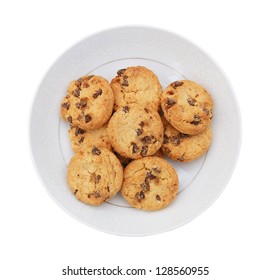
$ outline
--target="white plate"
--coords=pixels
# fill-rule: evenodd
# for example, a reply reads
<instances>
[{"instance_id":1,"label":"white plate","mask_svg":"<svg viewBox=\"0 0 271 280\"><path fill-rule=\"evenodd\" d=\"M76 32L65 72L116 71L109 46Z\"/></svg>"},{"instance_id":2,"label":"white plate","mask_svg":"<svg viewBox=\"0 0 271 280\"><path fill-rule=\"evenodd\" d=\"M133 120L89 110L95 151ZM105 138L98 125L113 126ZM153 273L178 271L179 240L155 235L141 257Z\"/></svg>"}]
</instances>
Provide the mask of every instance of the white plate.
<instances>
[{"instance_id":1,"label":"white plate","mask_svg":"<svg viewBox=\"0 0 271 280\"><path fill-rule=\"evenodd\" d=\"M36 169L47 190L57 203L71 215L86 224L102 231L120 235L140 236L154 234L170 230L183 225L197 216L210 206L221 193L231 176L239 154L241 139L241 123L238 105L232 89L224 73L210 57L196 46L178 35L154 28L133 26L116 28L93 35L80 42L64 53L54 64L46 75L40 86L33 104L30 127L31 148ZM131 65L142 65L148 67L156 73L164 87L173 81L180 79L188 79L196 81L207 89L212 95L214 102L214 118L212 123L213 141L210 149L205 156L191 163L175 163L171 161L178 173L180 186L178 196L172 204L163 210L152 212L145 212L130 207L119 195L100 206L95 207L79 202L69 190L66 180L66 168L72 153L67 133L68 125L59 118L60 104L70 81L88 73L101 75L110 80L115 76L117 70Z\"/></svg>"}]
</instances>

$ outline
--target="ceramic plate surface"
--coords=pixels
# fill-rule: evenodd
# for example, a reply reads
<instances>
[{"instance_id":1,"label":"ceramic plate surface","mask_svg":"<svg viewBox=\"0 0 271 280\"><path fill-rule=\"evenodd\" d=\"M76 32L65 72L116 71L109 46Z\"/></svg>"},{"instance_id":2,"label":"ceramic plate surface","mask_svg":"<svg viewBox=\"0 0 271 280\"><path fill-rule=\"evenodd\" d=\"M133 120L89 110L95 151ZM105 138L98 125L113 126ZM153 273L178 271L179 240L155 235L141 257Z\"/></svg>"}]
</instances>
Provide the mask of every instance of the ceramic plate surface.
<instances>
[{"instance_id":1,"label":"ceramic plate surface","mask_svg":"<svg viewBox=\"0 0 271 280\"><path fill-rule=\"evenodd\" d=\"M232 89L224 73L210 57L196 46L178 35L154 28L133 26L116 28L95 34L83 40L64 53L49 70L41 84L34 101L31 115L30 132L31 147L35 166L38 173L47 190L57 203L71 215L86 224L102 231L120 235L138 236L154 234L170 230L183 225L197 216L210 206L221 193L231 176L238 157L241 140L241 123L238 105ZM177 197L171 205L163 210L152 212L141 211L130 207L120 195L97 207L87 205L78 201L70 191L66 181L67 165L73 153L71 149L67 132L69 125L60 119L60 104L71 81L87 74L101 75L110 81L116 74L117 70L136 65L146 66L157 74L164 89L170 82L181 79L193 80L205 87L212 95L214 102L214 117L212 123L213 141L207 154L199 159L191 163L179 163L170 161L177 171L179 178L179 191Z\"/></svg>"}]
</instances>

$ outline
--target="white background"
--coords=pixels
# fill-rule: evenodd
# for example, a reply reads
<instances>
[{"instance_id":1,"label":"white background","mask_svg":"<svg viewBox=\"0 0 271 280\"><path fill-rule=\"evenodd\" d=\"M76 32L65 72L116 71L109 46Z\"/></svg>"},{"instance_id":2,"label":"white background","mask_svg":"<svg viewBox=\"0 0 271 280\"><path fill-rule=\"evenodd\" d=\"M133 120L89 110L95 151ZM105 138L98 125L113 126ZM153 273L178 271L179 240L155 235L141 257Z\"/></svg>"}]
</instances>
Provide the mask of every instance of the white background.
<instances>
[{"instance_id":1,"label":"white background","mask_svg":"<svg viewBox=\"0 0 271 280\"><path fill-rule=\"evenodd\" d=\"M0 1L0 22L1 34L0 52L1 136L1 187L0 202L1 228L0 249L1 259L0 279L65 279L61 274L61 269L67 266L110 267L115 266L153 268L166 265L175 266L209 266L211 273L203 279L271 279L270 261L271 255L271 187L270 181L271 133L271 53L271 10L267 1L172 1L122 0L106 1ZM70 217L52 201L41 184L32 165L29 146L28 127L32 102L38 86L49 67L66 49L92 33L108 28L128 24L138 24L154 26L178 33L195 43L210 54L223 68L230 80L239 100L243 124L243 141L239 160L233 176L224 192L208 210L188 224L173 231L153 236L139 238L114 236L91 229ZM154 276L141 278L149 279L158 278ZM196 279L191 276L185 279ZM171 279L181 279L175 276Z\"/></svg>"}]
</instances>

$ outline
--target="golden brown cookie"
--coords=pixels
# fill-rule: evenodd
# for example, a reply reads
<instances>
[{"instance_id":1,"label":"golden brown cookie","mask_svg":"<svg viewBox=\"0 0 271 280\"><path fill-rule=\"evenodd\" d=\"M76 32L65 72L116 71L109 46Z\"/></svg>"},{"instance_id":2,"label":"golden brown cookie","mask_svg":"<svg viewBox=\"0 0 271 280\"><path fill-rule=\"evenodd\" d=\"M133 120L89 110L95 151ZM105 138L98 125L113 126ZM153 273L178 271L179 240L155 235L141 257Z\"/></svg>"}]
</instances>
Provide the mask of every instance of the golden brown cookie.
<instances>
[{"instance_id":1,"label":"golden brown cookie","mask_svg":"<svg viewBox=\"0 0 271 280\"><path fill-rule=\"evenodd\" d=\"M145 67L141 66L136 66L134 67L129 67L125 69L122 69L117 72L117 76L111 81L111 86L115 97L115 101L114 110L117 110L122 107L133 104L137 104L141 106L149 109L153 109L157 111L160 104L160 100L162 92L162 87L156 75L150 70Z\"/></svg>"},{"instance_id":2,"label":"golden brown cookie","mask_svg":"<svg viewBox=\"0 0 271 280\"><path fill-rule=\"evenodd\" d=\"M75 81L72 81L68 89L67 94L62 101L61 106L61 114L62 118L68 121L71 125L76 126L84 130L89 130L96 129L100 127L107 122L112 114L114 101L114 96L111 88L107 80L99 76L95 76L91 75L82 77Z\"/></svg>"},{"instance_id":3,"label":"golden brown cookie","mask_svg":"<svg viewBox=\"0 0 271 280\"><path fill-rule=\"evenodd\" d=\"M121 187L123 179L123 169L119 161L115 155L107 149L103 148L92 147L91 151L80 151L73 156L68 165L67 178L68 184L71 190L77 199L87 204L98 205L109 199L117 194Z\"/></svg>"},{"instance_id":4,"label":"golden brown cookie","mask_svg":"<svg viewBox=\"0 0 271 280\"><path fill-rule=\"evenodd\" d=\"M212 134L211 133L211 129L209 125L206 130L196 135L189 135L181 133L172 126L165 120L163 120L164 128L164 141L162 147L163 153L173 160L184 162L189 162L194 160L200 157L206 153L211 143Z\"/></svg>"},{"instance_id":5,"label":"golden brown cookie","mask_svg":"<svg viewBox=\"0 0 271 280\"><path fill-rule=\"evenodd\" d=\"M177 195L178 187L178 178L175 169L164 159L157 157L146 157L146 158L135 160L130 163L124 170L124 179L121 191L122 195L129 204L136 208L144 210L158 210L163 208L170 204Z\"/></svg>"},{"instance_id":6,"label":"golden brown cookie","mask_svg":"<svg viewBox=\"0 0 271 280\"><path fill-rule=\"evenodd\" d=\"M141 107L134 104L120 108L113 114L108 124L108 134L110 142L114 150L122 156L128 158L136 159L151 155L157 152L161 146L163 141L163 125L160 116L156 111Z\"/></svg>"},{"instance_id":7,"label":"golden brown cookie","mask_svg":"<svg viewBox=\"0 0 271 280\"><path fill-rule=\"evenodd\" d=\"M161 102L161 106L165 117L170 123L173 127L184 134L195 135L204 131L210 124L212 117L212 110L213 104L212 99L210 95L203 87L192 81L184 80L182 81L177 81L170 84L165 90L162 95Z\"/></svg>"},{"instance_id":8,"label":"golden brown cookie","mask_svg":"<svg viewBox=\"0 0 271 280\"><path fill-rule=\"evenodd\" d=\"M71 126L68 132L70 138L71 144L72 149L75 153L81 150L84 150L89 151L91 147L95 146L98 147L103 147L109 149L107 150L111 150L111 145L108 138L107 131L107 124L106 124L101 127L97 129L87 131L82 129L78 127Z\"/></svg>"}]
</instances>

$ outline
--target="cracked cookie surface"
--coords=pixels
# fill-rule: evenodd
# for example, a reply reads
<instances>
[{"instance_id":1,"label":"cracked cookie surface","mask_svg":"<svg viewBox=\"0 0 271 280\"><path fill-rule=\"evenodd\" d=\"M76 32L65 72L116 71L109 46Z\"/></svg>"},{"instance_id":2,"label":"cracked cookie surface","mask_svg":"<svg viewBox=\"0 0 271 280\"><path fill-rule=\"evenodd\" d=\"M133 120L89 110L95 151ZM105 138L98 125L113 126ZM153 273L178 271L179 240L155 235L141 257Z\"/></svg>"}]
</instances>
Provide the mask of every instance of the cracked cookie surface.
<instances>
[{"instance_id":1,"label":"cracked cookie surface","mask_svg":"<svg viewBox=\"0 0 271 280\"><path fill-rule=\"evenodd\" d=\"M76 126L82 129L87 130L97 129L107 122L112 114L114 102L114 97L113 92L108 81L100 76L84 76L78 79L71 82L68 88L67 93L61 104L61 117L70 123L71 125Z\"/></svg>"},{"instance_id":2,"label":"cracked cookie surface","mask_svg":"<svg viewBox=\"0 0 271 280\"><path fill-rule=\"evenodd\" d=\"M161 146L163 141L163 125L160 116L156 111L147 109L137 105L130 105L119 108L112 116L108 124L108 134L110 142L113 148L117 153L126 158L136 159L155 154Z\"/></svg>"},{"instance_id":3,"label":"cracked cookie surface","mask_svg":"<svg viewBox=\"0 0 271 280\"><path fill-rule=\"evenodd\" d=\"M146 157L146 158L135 160L128 164L124 171L124 179L121 191L122 195L129 204L136 208L144 210L158 210L166 207L173 201L177 194L178 188L178 178L175 169L164 159L157 157Z\"/></svg>"},{"instance_id":4,"label":"cracked cookie surface","mask_svg":"<svg viewBox=\"0 0 271 280\"><path fill-rule=\"evenodd\" d=\"M162 92L162 87L156 75L150 70L145 67L141 66L135 66L133 67L129 67L125 69L121 69L117 72L117 76L111 81L111 86L114 93L115 101L114 110L118 110L119 108L124 106L133 104L137 104L143 107L150 109L158 110L160 104L160 100Z\"/></svg>"},{"instance_id":5,"label":"cracked cookie surface","mask_svg":"<svg viewBox=\"0 0 271 280\"><path fill-rule=\"evenodd\" d=\"M111 152L104 148L92 147L90 151L80 151L73 156L68 165L67 180L69 186L72 192L76 197L79 200L87 204L98 205L109 199L117 194L121 187L123 179L123 169L117 157Z\"/></svg>"},{"instance_id":6,"label":"cracked cookie surface","mask_svg":"<svg viewBox=\"0 0 271 280\"><path fill-rule=\"evenodd\" d=\"M90 148L94 146L107 148L108 150L112 150L107 133L107 124L106 124L101 127L97 129L93 130L89 130L87 131L82 129L78 127L71 126L68 132L70 138L71 144L72 149L75 153L81 150L91 151L90 150Z\"/></svg>"},{"instance_id":7,"label":"cracked cookie surface","mask_svg":"<svg viewBox=\"0 0 271 280\"><path fill-rule=\"evenodd\" d=\"M194 160L200 157L205 154L208 150L211 143L212 134L210 125L206 130L196 135L190 135L184 134L175 129L172 125L163 118L162 119L164 126L164 139L161 150L162 148L163 153L173 160L184 162L189 162Z\"/></svg>"},{"instance_id":8,"label":"cracked cookie surface","mask_svg":"<svg viewBox=\"0 0 271 280\"><path fill-rule=\"evenodd\" d=\"M184 80L171 83L165 90L162 94L161 102L161 106L165 117L175 129L185 134L194 135L204 131L210 124L212 117L212 111L213 103L212 99L210 95L203 87L192 81Z\"/></svg>"}]
</instances>

